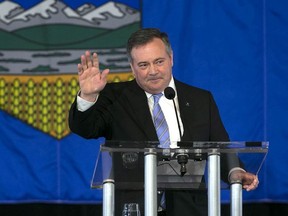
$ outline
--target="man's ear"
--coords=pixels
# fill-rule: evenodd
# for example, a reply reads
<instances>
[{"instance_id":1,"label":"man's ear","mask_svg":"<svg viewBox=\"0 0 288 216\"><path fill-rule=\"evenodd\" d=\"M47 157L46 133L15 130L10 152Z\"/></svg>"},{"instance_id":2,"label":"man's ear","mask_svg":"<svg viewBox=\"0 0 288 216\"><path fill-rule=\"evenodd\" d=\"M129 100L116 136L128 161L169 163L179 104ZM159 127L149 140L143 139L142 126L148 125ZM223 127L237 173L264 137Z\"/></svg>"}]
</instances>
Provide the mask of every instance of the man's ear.
<instances>
[{"instance_id":1,"label":"man's ear","mask_svg":"<svg viewBox=\"0 0 288 216\"><path fill-rule=\"evenodd\" d=\"M133 76L135 77L135 73L132 65L132 62L129 63Z\"/></svg>"}]
</instances>

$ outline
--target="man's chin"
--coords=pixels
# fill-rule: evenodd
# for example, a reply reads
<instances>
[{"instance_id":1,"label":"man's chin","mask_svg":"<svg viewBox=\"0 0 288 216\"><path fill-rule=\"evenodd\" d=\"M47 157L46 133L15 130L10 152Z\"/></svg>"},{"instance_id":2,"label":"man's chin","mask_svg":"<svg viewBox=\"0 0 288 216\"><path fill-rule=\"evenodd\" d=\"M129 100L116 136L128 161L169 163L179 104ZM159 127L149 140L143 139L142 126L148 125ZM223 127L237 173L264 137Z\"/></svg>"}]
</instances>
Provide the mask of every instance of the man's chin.
<instances>
[{"instance_id":1,"label":"man's chin","mask_svg":"<svg viewBox=\"0 0 288 216\"><path fill-rule=\"evenodd\" d=\"M147 92L151 93L152 94L157 94L164 91L164 90L163 86L151 86L153 87L149 87L147 90Z\"/></svg>"}]
</instances>

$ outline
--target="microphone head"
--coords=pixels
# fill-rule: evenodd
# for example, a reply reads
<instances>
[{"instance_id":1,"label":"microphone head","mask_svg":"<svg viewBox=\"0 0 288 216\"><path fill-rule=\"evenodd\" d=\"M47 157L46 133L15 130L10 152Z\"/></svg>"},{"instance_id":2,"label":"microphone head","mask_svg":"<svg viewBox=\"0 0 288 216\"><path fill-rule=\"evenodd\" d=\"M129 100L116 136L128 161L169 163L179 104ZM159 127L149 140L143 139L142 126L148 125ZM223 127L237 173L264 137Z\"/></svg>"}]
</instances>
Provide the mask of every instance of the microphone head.
<instances>
[{"instance_id":1,"label":"microphone head","mask_svg":"<svg viewBox=\"0 0 288 216\"><path fill-rule=\"evenodd\" d=\"M175 92L173 88L172 87L168 87L164 90L164 94L166 98L170 100L174 99L175 96Z\"/></svg>"}]
</instances>

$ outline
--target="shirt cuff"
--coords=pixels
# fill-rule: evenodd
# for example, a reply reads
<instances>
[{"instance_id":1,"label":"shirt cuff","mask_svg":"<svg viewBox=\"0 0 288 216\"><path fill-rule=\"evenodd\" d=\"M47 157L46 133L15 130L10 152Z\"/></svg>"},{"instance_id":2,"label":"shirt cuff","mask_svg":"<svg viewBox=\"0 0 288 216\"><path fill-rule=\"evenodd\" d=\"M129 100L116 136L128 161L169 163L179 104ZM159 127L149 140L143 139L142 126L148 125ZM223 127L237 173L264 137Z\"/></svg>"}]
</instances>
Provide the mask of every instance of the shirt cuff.
<instances>
[{"instance_id":1,"label":"shirt cuff","mask_svg":"<svg viewBox=\"0 0 288 216\"><path fill-rule=\"evenodd\" d=\"M97 95L95 101L93 102L88 101L84 99L79 96L80 94L80 90L79 93L77 95L77 107L78 111L79 111L83 112L87 110L95 104L97 100L99 95Z\"/></svg>"},{"instance_id":2,"label":"shirt cuff","mask_svg":"<svg viewBox=\"0 0 288 216\"><path fill-rule=\"evenodd\" d=\"M230 181L230 177L232 173L232 172L236 171L240 171L247 172L245 170L239 167L236 167L232 168L229 172L228 177L229 183Z\"/></svg>"}]
</instances>

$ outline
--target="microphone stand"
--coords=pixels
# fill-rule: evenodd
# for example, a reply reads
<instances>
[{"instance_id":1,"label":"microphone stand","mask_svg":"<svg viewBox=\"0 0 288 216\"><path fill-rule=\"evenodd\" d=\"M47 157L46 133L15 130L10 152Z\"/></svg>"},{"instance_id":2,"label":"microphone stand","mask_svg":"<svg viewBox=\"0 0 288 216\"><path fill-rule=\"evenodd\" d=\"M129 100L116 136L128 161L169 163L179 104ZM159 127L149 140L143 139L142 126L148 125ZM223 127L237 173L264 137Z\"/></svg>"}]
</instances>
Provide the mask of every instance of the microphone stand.
<instances>
[{"instance_id":1,"label":"microphone stand","mask_svg":"<svg viewBox=\"0 0 288 216\"><path fill-rule=\"evenodd\" d=\"M177 122L179 133L180 140L181 142L181 137L182 137L180 125L178 114L176 107L176 105L174 99L172 100L173 102L174 108L176 115Z\"/></svg>"},{"instance_id":2,"label":"microphone stand","mask_svg":"<svg viewBox=\"0 0 288 216\"><path fill-rule=\"evenodd\" d=\"M174 100L175 96L175 92L173 88L169 87L168 87L164 90L165 96L166 98L173 101L174 108L176 116L177 122L179 132L180 142L181 140L182 135L181 132L180 123L178 113L176 107L176 105ZM180 170L181 176L184 176L187 171L186 166L186 165L188 161L188 157L190 157L186 154L181 153L177 155L177 160L181 167Z\"/></svg>"}]
</instances>

